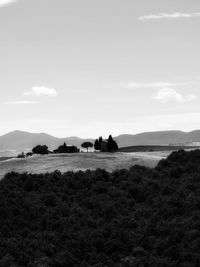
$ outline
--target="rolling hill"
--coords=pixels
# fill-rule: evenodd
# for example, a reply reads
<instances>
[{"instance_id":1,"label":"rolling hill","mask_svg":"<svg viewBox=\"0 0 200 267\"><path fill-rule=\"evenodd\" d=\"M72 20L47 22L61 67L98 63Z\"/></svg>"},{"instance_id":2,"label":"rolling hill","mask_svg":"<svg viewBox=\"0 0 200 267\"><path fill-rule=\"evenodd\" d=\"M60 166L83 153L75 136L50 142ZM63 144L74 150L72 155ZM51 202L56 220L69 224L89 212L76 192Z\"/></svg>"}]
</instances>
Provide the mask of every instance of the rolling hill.
<instances>
[{"instance_id":1,"label":"rolling hill","mask_svg":"<svg viewBox=\"0 0 200 267\"><path fill-rule=\"evenodd\" d=\"M137 145L184 145L191 144L194 142L200 142L200 130L196 130L196 131L189 132L177 131L168 131L148 132L142 133L134 135L121 135L117 137L116 136L116 140L121 148L122 147Z\"/></svg>"}]
</instances>

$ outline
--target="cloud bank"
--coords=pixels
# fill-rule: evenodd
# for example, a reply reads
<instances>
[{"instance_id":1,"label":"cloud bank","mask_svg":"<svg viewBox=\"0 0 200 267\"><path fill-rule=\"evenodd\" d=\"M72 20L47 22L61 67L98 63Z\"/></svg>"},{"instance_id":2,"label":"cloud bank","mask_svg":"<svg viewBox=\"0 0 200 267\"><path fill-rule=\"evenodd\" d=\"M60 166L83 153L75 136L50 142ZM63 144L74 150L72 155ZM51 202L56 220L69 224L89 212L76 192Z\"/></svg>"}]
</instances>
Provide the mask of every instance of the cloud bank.
<instances>
[{"instance_id":1,"label":"cloud bank","mask_svg":"<svg viewBox=\"0 0 200 267\"><path fill-rule=\"evenodd\" d=\"M6 104L15 105L26 105L39 103L35 101L22 100L18 100L20 101L10 101L6 102Z\"/></svg>"},{"instance_id":2,"label":"cloud bank","mask_svg":"<svg viewBox=\"0 0 200 267\"><path fill-rule=\"evenodd\" d=\"M178 12L170 14L166 13L163 13L147 15L139 17L139 20L151 20L168 19L174 19L185 18L189 18L200 17L200 12L192 13L183 13Z\"/></svg>"},{"instance_id":3,"label":"cloud bank","mask_svg":"<svg viewBox=\"0 0 200 267\"><path fill-rule=\"evenodd\" d=\"M155 96L153 96L153 99L158 100L162 102L167 102L172 101L179 102L183 102L195 100L197 97L196 95L192 94L187 95L183 95L179 93L175 90L171 88L162 88L157 92Z\"/></svg>"},{"instance_id":4,"label":"cloud bank","mask_svg":"<svg viewBox=\"0 0 200 267\"><path fill-rule=\"evenodd\" d=\"M132 89L137 88L155 88L166 87L177 86L182 85L186 85L186 83L175 83L165 82L161 82L145 83L131 82L125 85L126 88L131 88L129 89L134 88Z\"/></svg>"},{"instance_id":5,"label":"cloud bank","mask_svg":"<svg viewBox=\"0 0 200 267\"><path fill-rule=\"evenodd\" d=\"M8 5L12 3L14 3L18 0L0 0L0 7L2 7L6 5Z\"/></svg>"},{"instance_id":6,"label":"cloud bank","mask_svg":"<svg viewBox=\"0 0 200 267\"><path fill-rule=\"evenodd\" d=\"M35 96L39 97L41 96L56 97L58 95L57 91L53 88L48 88L44 86L35 86L37 87L32 87L32 89L30 91L26 92L24 92L24 95L29 96L27 95L31 96Z\"/></svg>"}]
</instances>

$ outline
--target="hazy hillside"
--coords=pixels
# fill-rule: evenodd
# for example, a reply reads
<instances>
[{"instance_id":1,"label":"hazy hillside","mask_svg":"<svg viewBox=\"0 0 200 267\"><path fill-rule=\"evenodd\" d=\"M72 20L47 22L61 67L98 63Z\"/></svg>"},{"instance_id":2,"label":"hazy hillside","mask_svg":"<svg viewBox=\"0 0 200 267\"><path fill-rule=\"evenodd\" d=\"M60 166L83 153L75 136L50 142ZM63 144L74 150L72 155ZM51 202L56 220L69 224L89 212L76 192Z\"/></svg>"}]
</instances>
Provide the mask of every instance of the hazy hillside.
<instances>
[{"instance_id":1,"label":"hazy hillside","mask_svg":"<svg viewBox=\"0 0 200 267\"><path fill-rule=\"evenodd\" d=\"M150 132L142 133L134 135L121 135L117 137L116 138L117 141L120 147L124 147L134 145L165 145L174 144L172 145L178 144L176 145L183 144L187 144L193 142L200 142L200 130L195 130L197 131L189 132L190 133L179 131L170 131Z\"/></svg>"},{"instance_id":2,"label":"hazy hillside","mask_svg":"<svg viewBox=\"0 0 200 267\"><path fill-rule=\"evenodd\" d=\"M94 142L94 139L84 139L77 137L73 137L59 138L49 135L45 133L31 133L20 131L14 131L0 137L0 150L12 149L19 150L27 149L32 147L38 144L45 144L51 149L53 149L65 142L70 145L80 146L82 142L87 141ZM175 145L176 144L181 145L188 144L194 142L200 142L200 130L196 130L188 133L180 131L169 131L153 132L149 132L133 135L126 134L115 137L114 138L117 142L120 147L132 146L137 145L167 145L171 144Z\"/></svg>"},{"instance_id":3,"label":"hazy hillside","mask_svg":"<svg viewBox=\"0 0 200 267\"><path fill-rule=\"evenodd\" d=\"M2 136L0 136L0 150L13 149L19 150L31 148L39 144L45 144L51 149L53 149L65 142L69 145L73 145L80 146L83 141L85 141L86 140L76 137L59 138L49 135L45 133L32 133L20 131L14 131Z\"/></svg>"}]
</instances>

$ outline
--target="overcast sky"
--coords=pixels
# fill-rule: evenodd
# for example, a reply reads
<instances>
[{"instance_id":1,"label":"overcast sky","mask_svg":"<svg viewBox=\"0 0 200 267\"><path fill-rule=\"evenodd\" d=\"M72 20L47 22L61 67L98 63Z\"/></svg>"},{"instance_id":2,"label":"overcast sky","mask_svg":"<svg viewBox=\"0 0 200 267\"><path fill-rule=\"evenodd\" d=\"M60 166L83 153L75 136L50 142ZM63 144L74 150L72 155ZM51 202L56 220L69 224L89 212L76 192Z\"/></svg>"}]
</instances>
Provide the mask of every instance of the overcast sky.
<instances>
[{"instance_id":1,"label":"overcast sky","mask_svg":"<svg viewBox=\"0 0 200 267\"><path fill-rule=\"evenodd\" d=\"M150 131L178 129L187 131L200 128L200 0L65 0L0 0L0 135L16 129L34 132L45 132L61 137L72 136L89 137L106 136L110 133L114 135Z\"/></svg>"}]
</instances>

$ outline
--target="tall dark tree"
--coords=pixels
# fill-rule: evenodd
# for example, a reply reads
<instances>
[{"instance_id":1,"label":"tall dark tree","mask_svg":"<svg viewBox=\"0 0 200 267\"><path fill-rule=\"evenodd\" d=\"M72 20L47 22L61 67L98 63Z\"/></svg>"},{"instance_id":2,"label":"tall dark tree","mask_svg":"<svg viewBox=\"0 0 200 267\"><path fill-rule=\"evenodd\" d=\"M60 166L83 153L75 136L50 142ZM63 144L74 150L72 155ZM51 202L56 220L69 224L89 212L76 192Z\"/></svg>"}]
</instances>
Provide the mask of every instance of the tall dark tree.
<instances>
[{"instance_id":1,"label":"tall dark tree","mask_svg":"<svg viewBox=\"0 0 200 267\"><path fill-rule=\"evenodd\" d=\"M116 151L118 150L118 146L116 141L114 139L113 141L112 135L109 135L109 137L107 141L108 143L108 150L109 152Z\"/></svg>"},{"instance_id":2,"label":"tall dark tree","mask_svg":"<svg viewBox=\"0 0 200 267\"><path fill-rule=\"evenodd\" d=\"M94 145L95 150L98 150L98 152L101 148L101 144L98 139L96 139Z\"/></svg>"},{"instance_id":3,"label":"tall dark tree","mask_svg":"<svg viewBox=\"0 0 200 267\"><path fill-rule=\"evenodd\" d=\"M82 147L87 149L87 153L88 152L88 148L91 147L93 147L93 144L90 142L85 142L81 144L81 148Z\"/></svg>"}]
</instances>

